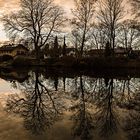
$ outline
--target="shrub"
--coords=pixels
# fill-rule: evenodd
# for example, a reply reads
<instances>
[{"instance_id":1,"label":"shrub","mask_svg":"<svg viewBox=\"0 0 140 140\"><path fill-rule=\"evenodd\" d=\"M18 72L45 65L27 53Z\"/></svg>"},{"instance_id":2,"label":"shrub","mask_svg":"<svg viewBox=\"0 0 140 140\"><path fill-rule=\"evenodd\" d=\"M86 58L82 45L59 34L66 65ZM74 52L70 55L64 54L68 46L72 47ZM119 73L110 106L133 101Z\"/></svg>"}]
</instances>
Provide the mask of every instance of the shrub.
<instances>
[{"instance_id":1,"label":"shrub","mask_svg":"<svg viewBox=\"0 0 140 140\"><path fill-rule=\"evenodd\" d=\"M8 61L13 60L13 57L9 55L3 55L2 57L2 61Z\"/></svg>"},{"instance_id":2,"label":"shrub","mask_svg":"<svg viewBox=\"0 0 140 140\"><path fill-rule=\"evenodd\" d=\"M77 64L77 59L75 57L71 56L63 56L60 61L63 65L67 67L74 66Z\"/></svg>"},{"instance_id":3,"label":"shrub","mask_svg":"<svg viewBox=\"0 0 140 140\"><path fill-rule=\"evenodd\" d=\"M49 66L55 63L60 59L58 58L48 58L44 59L45 66L46 65L48 65Z\"/></svg>"},{"instance_id":4,"label":"shrub","mask_svg":"<svg viewBox=\"0 0 140 140\"><path fill-rule=\"evenodd\" d=\"M26 57L22 56L18 56L14 58L13 65L17 66L21 66L26 65L26 66L31 65L34 63L33 59Z\"/></svg>"},{"instance_id":5,"label":"shrub","mask_svg":"<svg viewBox=\"0 0 140 140\"><path fill-rule=\"evenodd\" d=\"M4 61L3 60L3 57L1 55L0 57L0 62Z\"/></svg>"}]
</instances>

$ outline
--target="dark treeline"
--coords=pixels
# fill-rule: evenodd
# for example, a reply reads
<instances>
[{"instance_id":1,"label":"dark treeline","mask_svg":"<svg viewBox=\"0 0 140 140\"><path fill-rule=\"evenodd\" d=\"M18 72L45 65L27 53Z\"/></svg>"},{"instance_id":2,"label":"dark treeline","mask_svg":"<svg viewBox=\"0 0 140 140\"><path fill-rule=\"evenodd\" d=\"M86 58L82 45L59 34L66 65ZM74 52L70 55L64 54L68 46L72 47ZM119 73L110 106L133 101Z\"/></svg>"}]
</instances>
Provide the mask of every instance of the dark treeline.
<instances>
[{"instance_id":1,"label":"dark treeline","mask_svg":"<svg viewBox=\"0 0 140 140\"><path fill-rule=\"evenodd\" d=\"M59 57L69 55L80 57L90 53L89 50L96 49L105 49L105 56L112 55L114 54L116 48L125 48L129 52L133 49L139 49L139 39L140 35L139 20L139 1L129 1L132 10L129 14L127 13L126 2L122 0L74 0L75 6L71 11L72 18L67 17L64 10L59 6L54 4L53 0L20 0L20 10L9 15L4 15L2 19L5 27L7 34L12 41L16 40L16 42L22 43L36 56L37 60L41 59L45 55L47 57ZM72 31L68 33L67 29Z\"/></svg>"}]
</instances>

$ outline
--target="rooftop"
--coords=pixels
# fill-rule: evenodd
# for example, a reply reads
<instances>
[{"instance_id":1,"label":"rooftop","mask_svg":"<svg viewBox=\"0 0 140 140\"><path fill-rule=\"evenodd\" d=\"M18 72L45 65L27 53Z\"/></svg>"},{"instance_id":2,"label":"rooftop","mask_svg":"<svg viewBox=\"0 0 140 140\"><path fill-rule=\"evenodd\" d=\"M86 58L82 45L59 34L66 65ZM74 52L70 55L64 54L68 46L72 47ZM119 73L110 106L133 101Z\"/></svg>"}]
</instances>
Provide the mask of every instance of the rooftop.
<instances>
[{"instance_id":1,"label":"rooftop","mask_svg":"<svg viewBox=\"0 0 140 140\"><path fill-rule=\"evenodd\" d=\"M16 45L14 44L9 44L7 45L2 45L4 46L0 47L0 51L12 51L17 48L22 48L27 50L28 52L28 49L24 46L21 44Z\"/></svg>"}]
</instances>

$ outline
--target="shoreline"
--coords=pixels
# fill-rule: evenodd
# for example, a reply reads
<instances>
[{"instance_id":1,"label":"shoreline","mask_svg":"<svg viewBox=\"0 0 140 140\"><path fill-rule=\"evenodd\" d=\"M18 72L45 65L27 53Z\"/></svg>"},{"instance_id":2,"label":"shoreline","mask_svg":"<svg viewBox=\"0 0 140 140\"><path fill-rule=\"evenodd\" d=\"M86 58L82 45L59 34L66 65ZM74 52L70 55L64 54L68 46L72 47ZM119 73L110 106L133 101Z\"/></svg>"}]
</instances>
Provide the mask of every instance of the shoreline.
<instances>
[{"instance_id":1,"label":"shoreline","mask_svg":"<svg viewBox=\"0 0 140 140\"><path fill-rule=\"evenodd\" d=\"M139 70L140 68L140 59L131 59L123 57L106 57L108 58L102 57L89 57L77 58L70 56L68 56L60 58L49 58L38 61L35 59L28 57L23 57L19 56L12 60L8 61L0 62L0 68L17 67L38 67L62 69L74 69L85 70L102 69L100 70L109 69L134 69Z\"/></svg>"}]
</instances>

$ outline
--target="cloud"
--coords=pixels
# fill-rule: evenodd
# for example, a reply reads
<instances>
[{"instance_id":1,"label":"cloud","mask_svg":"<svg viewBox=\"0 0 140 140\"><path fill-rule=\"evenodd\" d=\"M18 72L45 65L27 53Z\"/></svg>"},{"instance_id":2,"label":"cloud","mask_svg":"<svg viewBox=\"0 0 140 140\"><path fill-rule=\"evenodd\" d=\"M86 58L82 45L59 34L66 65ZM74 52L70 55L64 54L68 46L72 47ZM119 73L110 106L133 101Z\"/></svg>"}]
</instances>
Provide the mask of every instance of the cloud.
<instances>
[{"instance_id":1,"label":"cloud","mask_svg":"<svg viewBox=\"0 0 140 140\"><path fill-rule=\"evenodd\" d=\"M19 0L0 0L0 15L7 13L10 13L11 11L15 11L14 10L19 8Z\"/></svg>"},{"instance_id":2,"label":"cloud","mask_svg":"<svg viewBox=\"0 0 140 140\"><path fill-rule=\"evenodd\" d=\"M7 13L19 8L19 1L21 0L0 0L0 13L4 13L7 12ZM63 7L67 12L69 10L73 7L74 3L73 5L73 0L54 0L55 3L58 4Z\"/></svg>"},{"instance_id":3,"label":"cloud","mask_svg":"<svg viewBox=\"0 0 140 140\"><path fill-rule=\"evenodd\" d=\"M74 3L74 1L72 0L66 0L68 1L64 0L55 0L55 2L63 6L70 7L72 7Z\"/></svg>"},{"instance_id":4,"label":"cloud","mask_svg":"<svg viewBox=\"0 0 140 140\"><path fill-rule=\"evenodd\" d=\"M2 7L6 5L10 5L8 6L13 5L11 6L16 5L19 3L19 0L0 0L0 7Z\"/></svg>"}]
</instances>

